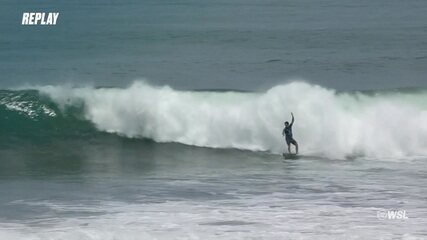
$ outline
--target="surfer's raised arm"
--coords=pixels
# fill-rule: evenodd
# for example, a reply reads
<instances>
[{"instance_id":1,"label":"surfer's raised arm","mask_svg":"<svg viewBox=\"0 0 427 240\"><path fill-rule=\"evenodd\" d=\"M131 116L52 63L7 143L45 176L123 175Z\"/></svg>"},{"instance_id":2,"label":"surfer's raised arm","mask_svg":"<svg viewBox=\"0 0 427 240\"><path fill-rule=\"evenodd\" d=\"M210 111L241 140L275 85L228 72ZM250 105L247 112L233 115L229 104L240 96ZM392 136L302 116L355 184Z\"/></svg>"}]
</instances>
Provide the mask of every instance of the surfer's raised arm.
<instances>
[{"instance_id":1,"label":"surfer's raised arm","mask_svg":"<svg viewBox=\"0 0 427 240\"><path fill-rule=\"evenodd\" d=\"M292 112L291 111L292 120L290 125L292 126L294 122L294 116Z\"/></svg>"}]
</instances>

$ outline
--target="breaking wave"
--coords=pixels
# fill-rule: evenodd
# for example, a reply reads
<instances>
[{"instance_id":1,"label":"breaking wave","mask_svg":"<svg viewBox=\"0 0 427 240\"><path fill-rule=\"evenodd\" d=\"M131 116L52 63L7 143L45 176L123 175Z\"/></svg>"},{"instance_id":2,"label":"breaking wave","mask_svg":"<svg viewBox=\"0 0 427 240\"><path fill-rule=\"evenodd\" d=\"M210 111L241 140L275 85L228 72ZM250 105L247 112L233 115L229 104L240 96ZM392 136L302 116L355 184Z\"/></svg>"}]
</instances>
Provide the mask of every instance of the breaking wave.
<instances>
[{"instance_id":1,"label":"breaking wave","mask_svg":"<svg viewBox=\"0 0 427 240\"><path fill-rule=\"evenodd\" d=\"M223 148L233 148L258 151L270 151L276 153L283 151L284 145L281 133L284 121L290 120L290 112L295 113L294 137L300 144L300 151L305 154L319 154L323 156L341 158L350 156L389 157L427 156L427 90L364 92L345 92L339 93L334 90L301 82L296 82L276 86L263 93L253 93L229 91L178 91L167 86L157 87L141 82L135 82L127 88L73 88L61 86L46 86L35 88L38 90L3 91L0 96L0 111L9 116L15 113L15 120L20 116L33 124L50 121L54 123L42 125L47 132L52 131L52 126L56 129L70 129L69 123L76 132L77 125L93 126L93 130L112 133L131 138L148 138L158 142L173 142L202 147ZM8 123L13 128L17 121Z\"/></svg>"}]
</instances>

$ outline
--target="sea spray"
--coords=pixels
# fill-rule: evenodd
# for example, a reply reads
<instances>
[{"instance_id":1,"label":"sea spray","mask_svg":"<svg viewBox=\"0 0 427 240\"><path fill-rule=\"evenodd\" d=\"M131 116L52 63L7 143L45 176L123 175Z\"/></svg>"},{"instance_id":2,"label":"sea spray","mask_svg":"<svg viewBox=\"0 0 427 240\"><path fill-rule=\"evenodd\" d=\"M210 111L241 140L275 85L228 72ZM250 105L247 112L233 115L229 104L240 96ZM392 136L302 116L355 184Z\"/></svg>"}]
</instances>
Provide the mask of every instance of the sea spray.
<instances>
[{"instance_id":1,"label":"sea spray","mask_svg":"<svg viewBox=\"0 0 427 240\"><path fill-rule=\"evenodd\" d=\"M65 88L61 86L49 86L37 88L41 93L49 97L62 109L84 102L84 118L94 124L98 130L133 138L148 138L158 142L174 142L196 146L219 148L234 148L258 151L268 151L279 153L285 148L281 133L284 121L290 119L290 112L294 112L296 119L294 127L295 138L300 144L302 153L338 158L361 155L371 157L400 157L418 155L427 155L427 113L426 103L427 93L423 91L410 92L362 93L338 93L334 90L299 82L276 86L263 93L247 93L228 91L223 92L205 91L177 91L167 86L157 87L141 82L135 82L127 88Z\"/></svg>"}]
</instances>

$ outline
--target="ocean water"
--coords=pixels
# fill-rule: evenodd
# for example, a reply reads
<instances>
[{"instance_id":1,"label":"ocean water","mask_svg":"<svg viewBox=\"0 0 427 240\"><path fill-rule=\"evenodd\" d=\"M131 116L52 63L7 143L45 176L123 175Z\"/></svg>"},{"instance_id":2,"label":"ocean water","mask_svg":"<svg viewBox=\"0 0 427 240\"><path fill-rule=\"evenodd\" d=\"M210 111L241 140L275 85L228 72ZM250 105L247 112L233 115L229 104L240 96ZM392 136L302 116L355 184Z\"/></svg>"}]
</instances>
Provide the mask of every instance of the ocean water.
<instances>
[{"instance_id":1,"label":"ocean water","mask_svg":"<svg viewBox=\"0 0 427 240\"><path fill-rule=\"evenodd\" d=\"M27 84L91 83L95 86L126 86L136 79L145 78L156 85L170 85L178 89L212 89L265 90L294 78L301 78L320 85L339 90L382 89L404 87L427 87L427 41L427 2L423 0L359 0L324 0L320 1L306 0L219 0L215 1L199 0L94 0L90 1L76 0L20 0L2 0L0 7L0 73L0 86L15 87ZM51 27L37 27L20 26L23 11L60 12L57 26Z\"/></svg>"},{"instance_id":2,"label":"ocean water","mask_svg":"<svg viewBox=\"0 0 427 240\"><path fill-rule=\"evenodd\" d=\"M4 90L0 92L1 131L0 140L0 239L15 239L426 239L427 129L427 92L421 89L407 90L356 92L341 92L301 82L278 85L265 92L207 91L179 91L167 86L157 87L141 82L136 82L126 88L80 88L61 86L45 86L16 90ZM281 155L284 147L281 135L282 121L291 109L295 115L294 135L300 144L301 156L297 159L284 159ZM385 219L378 214L396 210L405 211L405 219Z\"/></svg>"},{"instance_id":3,"label":"ocean water","mask_svg":"<svg viewBox=\"0 0 427 240\"><path fill-rule=\"evenodd\" d=\"M90 0L1 0L0 5L0 240L94 240L245 239L318 239L322 240L361 239L427 239L427 0L321 0L217 0ZM300 146L300 155L295 159L283 159L284 141L281 135L284 121L289 121L291 111L295 114L294 135ZM60 12L57 26L21 26L22 12Z\"/></svg>"}]
</instances>

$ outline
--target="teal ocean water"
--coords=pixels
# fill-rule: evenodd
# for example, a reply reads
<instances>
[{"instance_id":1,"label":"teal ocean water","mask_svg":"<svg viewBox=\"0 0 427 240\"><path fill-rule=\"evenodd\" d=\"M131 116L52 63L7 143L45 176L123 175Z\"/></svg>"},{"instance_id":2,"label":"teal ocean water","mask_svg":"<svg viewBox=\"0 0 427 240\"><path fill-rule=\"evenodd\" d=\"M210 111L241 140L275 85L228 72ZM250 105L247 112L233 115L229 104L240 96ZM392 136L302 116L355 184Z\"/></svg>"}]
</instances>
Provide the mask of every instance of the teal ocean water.
<instances>
[{"instance_id":1,"label":"teal ocean water","mask_svg":"<svg viewBox=\"0 0 427 240\"><path fill-rule=\"evenodd\" d=\"M62 240L277 239L317 239L322 240L363 239L427 239L427 88L427 0L321 0L217 0L91 0L1 0L0 5L0 240ZM283 159L284 141L281 135L284 121L289 121L291 111L295 114L294 136L301 147L298 159ZM57 26L21 26L22 12L60 12ZM397 211L406 215L393 216Z\"/></svg>"},{"instance_id":2,"label":"teal ocean water","mask_svg":"<svg viewBox=\"0 0 427 240\"><path fill-rule=\"evenodd\" d=\"M0 49L0 86L21 86L25 84L91 83L95 86L126 86L136 79L145 78L157 85L170 85L178 89L215 89L264 90L293 78L302 78L319 85L341 90L378 89L427 86L425 78L427 74L427 19L426 15L427 3L422 0L401 1L397 0L359 1L348 0L302 1L223 0L219 1L193 0L178 1L134 0L94 0L89 2L78 0L46 0L42 2L33 0L3 0L0 10L1 30ZM21 26L22 12L30 11L60 12L57 26L51 27L33 27Z\"/></svg>"}]
</instances>

